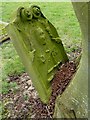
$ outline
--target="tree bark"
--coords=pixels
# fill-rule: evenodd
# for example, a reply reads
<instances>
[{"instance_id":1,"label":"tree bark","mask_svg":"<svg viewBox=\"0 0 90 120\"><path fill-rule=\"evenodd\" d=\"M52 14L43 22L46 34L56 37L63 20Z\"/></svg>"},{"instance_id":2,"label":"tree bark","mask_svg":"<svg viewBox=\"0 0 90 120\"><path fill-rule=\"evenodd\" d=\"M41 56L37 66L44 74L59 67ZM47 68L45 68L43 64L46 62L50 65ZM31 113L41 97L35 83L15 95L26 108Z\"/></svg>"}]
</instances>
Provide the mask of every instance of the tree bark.
<instances>
[{"instance_id":1,"label":"tree bark","mask_svg":"<svg viewBox=\"0 0 90 120\"><path fill-rule=\"evenodd\" d=\"M81 28L83 38L82 41L82 57L80 63L79 68L76 73L74 77L67 88L61 96L58 96L57 100L56 100L54 116L56 118L88 118L88 69L90 69L89 67L90 61L88 61L88 54L90 57L90 51L88 51L88 47L90 44L90 40L88 39L90 34L87 33L89 33L88 28L88 9L90 5L90 3L88 2L72 2L75 13L80 24L80 28Z\"/></svg>"}]
</instances>

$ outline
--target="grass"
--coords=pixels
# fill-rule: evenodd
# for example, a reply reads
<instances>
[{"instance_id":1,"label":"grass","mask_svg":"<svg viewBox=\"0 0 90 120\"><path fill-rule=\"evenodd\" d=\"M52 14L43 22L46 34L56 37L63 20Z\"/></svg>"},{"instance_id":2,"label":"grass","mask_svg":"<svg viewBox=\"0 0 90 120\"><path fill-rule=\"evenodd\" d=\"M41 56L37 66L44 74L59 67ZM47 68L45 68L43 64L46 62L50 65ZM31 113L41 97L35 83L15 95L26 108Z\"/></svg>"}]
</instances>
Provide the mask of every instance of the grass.
<instances>
[{"instance_id":1,"label":"grass","mask_svg":"<svg viewBox=\"0 0 90 120\"><path fill-rule=\"evenodd\" d=\"M16 88L17 90L17 86L16 82L11 83L13 82L9 83L8 82L4 80L2 83L2 94L6 94L10 91L8 90L11 90L15 92Z\"/></svg>"},{"instance_id":2,"label":"grass","mask_svg":"<svg viewBox=\"0 0 90 120\"><path fill-rule=\"evenodd\" d=\"M11 20L15 18L16 11L18 7L23 6L27 7L33 4L39 5L42 11L48 20L54 25L57 30L60 37L64 45L66 52L69 53L81 46L81 34L79 24L76 18L75 14L73 10L72 4L68 2L69 3L62 2L58 3L58 2L53 3L49 3L45 2L39 3L21 2L4 2L1 4L2 10L2 21L6 22L10 22ZM3 67L2 72L2 80L3 78L2 84L2 88L6 88L2 90L4 91L2 92L6 93L8 92L8 88L11 86L11 87L15 87L17 85L13 86L14 85L8 85L7 81L6 80L7 76L11 74L20 74L25 71L25 69L21 62L21 61L14 48L12 42L8 43L6 43L1 46L0 48L2 51L2 63ZM3 25L0 25L0 29L1 27Z\"/></svg>"},{"instance_id":3,"label":"grass","mask_svg":"<svg viewBox=\"0 0 90 120\"><path fill-rule=\"evenodd\" d=\"M6 43L2 45L2 50L3 48L2 55L3 59L2 63L4 64L3 70L2 74L3 72L3 76L5 73L6 75L13 74L21 74L19 73L24 72L24 67L21 62L21 61L14 48L12 43Z\"/></svg>"},{"instance_id":4,"label":"grass","mask_svg":"<svg viewBox=\"0 0 90 120\"><path fill-rule=\"evenodd\" d=\"M12 75L18 75L24 72L25 70L24 66L23 66L21 61L14 48L12 43L5 43L1 46L2 50L2 66L3 64L2 71L2 76L1 74L2 78L2 89L0 89L0 93L1 92L4 94L8 93L9 89L13 88L13 89L18 85L15 83L12 84L7 82L6 80L7 76Z\"/></svg>"}]
</instances>

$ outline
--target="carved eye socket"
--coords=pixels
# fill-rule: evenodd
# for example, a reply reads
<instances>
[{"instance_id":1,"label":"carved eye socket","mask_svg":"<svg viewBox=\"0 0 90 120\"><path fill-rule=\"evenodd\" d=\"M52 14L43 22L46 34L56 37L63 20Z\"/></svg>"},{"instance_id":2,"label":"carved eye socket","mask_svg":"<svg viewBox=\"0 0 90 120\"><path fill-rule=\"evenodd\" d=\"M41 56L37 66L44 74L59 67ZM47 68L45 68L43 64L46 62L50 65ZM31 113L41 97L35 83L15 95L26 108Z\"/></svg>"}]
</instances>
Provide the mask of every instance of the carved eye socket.
<instances>
[{"instance_id":1,"label":"carved eye socket","mask_svg":"<svg viewBox=\"0 0 90 120\"><path fill-rule=\"evenodd\" d=\"M33 8L33 13L35 18L39 18L37 17L41 16L41 12L39 7L35 6Z\"/></svg>"},{"instance_id":2,"label":"carved eye socket","mask_svg":"<svg viewBox=\"0 0 90 120\"><path fill-rule=\"evenodd\" d=\"M33 11L35 14L39 14L40 13L40 9L36 7L35 8L34 6Z\"/></svg>"}]
</instances>

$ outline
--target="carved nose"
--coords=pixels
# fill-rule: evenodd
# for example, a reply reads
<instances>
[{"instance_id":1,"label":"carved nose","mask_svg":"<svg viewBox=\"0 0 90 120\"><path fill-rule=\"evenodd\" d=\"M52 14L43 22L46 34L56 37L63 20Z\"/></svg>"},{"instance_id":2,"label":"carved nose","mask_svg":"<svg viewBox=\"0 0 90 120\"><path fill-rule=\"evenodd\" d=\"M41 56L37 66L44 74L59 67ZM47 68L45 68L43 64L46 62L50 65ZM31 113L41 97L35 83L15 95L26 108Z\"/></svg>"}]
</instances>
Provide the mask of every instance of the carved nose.
<instances>
[{"instance_id":1,"label":"carved nose","mask_svg":"<svg viewBox=\"0 0 90 120\"><path fill-rule=\"evenodd\" d=\"M28 10L26 11L27 17L30 17L31 16L31 12Z\"/></svg>"},{"instance_id":2,"label":"carved nose","mask_svg":"<svg viewBox=\"0 0 90 120\"><path fill-rule=\"evenodd\" d=\"M31 15L31 13L29 12L27 14L29 18Z\"/></svg>"}]
</instances>

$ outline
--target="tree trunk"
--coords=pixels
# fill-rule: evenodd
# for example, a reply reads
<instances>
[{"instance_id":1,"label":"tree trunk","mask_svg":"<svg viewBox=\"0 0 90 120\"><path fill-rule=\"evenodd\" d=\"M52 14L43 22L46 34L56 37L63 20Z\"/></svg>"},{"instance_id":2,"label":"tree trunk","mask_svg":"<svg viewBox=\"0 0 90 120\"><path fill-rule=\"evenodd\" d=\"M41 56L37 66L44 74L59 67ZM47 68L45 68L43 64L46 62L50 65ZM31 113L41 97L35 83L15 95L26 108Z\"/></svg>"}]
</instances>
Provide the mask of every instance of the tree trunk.
<instances>
[{"instance_id":1,"label":"tree trunk","mask_svg":"<svg viewBox=\"0 0 90 120\"><path fill-rule=\"evenodd\" d=\"M61 96L58 96L57 100L56 100L54 116L56 118L88 118L88 73L90 61L88 61L88 54L90 57L90 51L88 51L88 45L90 45L90 40L88 39L90 34L88 34L88 9L90 5L90 3L88 2L72 2L75 13L80 24L81 29L83 38L82 41L82 57L80 63L79 68L76 73L73 79L70 83L66 90L64 92Z\"/></svg>"}]
</instances>

